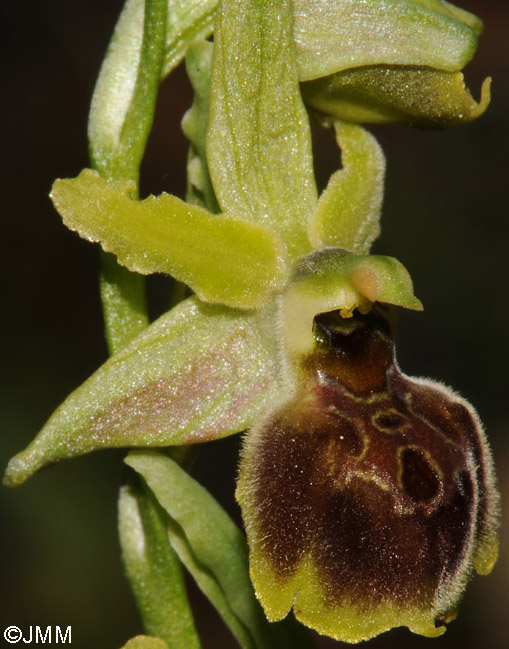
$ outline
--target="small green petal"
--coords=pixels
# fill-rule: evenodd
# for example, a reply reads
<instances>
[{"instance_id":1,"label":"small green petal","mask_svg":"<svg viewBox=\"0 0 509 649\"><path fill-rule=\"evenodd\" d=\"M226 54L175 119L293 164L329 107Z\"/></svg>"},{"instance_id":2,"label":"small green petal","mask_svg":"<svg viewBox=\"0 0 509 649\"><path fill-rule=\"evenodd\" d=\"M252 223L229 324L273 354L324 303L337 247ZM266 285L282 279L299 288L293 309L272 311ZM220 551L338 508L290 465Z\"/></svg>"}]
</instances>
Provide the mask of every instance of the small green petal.
<instances>
[{"instance_id":1,"label":"small green petal","mask_svg":"<svg viewBox=\"0 0 509 649\"><path fill-rule=\"evenodd\" d=\"M242 308L251 308L259 306L286 281L285 247L273 233L262 226L228 216L214 216L204 209L186 203L174 196L164 193L157 197L152 196L142 201L133 200L130 195L134 189L133 183L121 181L105 181L94 171L84 170L76 179L56 180L50 196L66 225L90 241L101 242L103 249L117 255L119 263L134 271L145 274L157 272L167 273L190 286L202 300Z\"/></svg>"},{"instance_id":2,"label":"small green petal","mask_svg":"<svg viewBox=\"0 0 509 649\"><path fill-rule=\"evenodd\" d=\"M294 29L300 80L304 81L327 76L346 69L381 64L423 66L452 71L460 71L474 54L482 24L476 17L445 2L438 0L394 0L387 2L376 0L295 0Z\"/></svg>"},{"instance_id":3,"label":"small green petal","mask_svg":"<svg viewBox=\"0 0 509 649\"><path fill-rule=\"evenodd\" d=\"M308 228L308 236L315 249L332 246L363 254L368 252L372 243L380 233L379 221L383 197L383 189L385 169L385 157L376 139L360 126L335 121L334 125L338 144L341 150L342 169L332 175L326 188L320 197L317 207L311 218Z\"/></svg>"},{"instance_id":4,"label":"small green petal","mask_svg":"<svg viewBox=\"0 0 509 649\"><path fill-rule=\"evenodd\" d=\"M373 66L349 70L303 84L303 96L310 105L325 113L347 121L371 123L400 122L410 125L433 128L447 128L472 121L484 113L490 101L490 78L486 79L482 86L479 104L474 100L465 85L463 75L459 72L450 72L419 67L387 66Z\"/></svg>"},{"instance_id":5,"label":"small green petal","mask_svg":"<svg viewBox=\"0 0 509 649\"><path fill-rule=\"evenodd\" d=\"M341 249L328 248L311 254L300 262L291 281L281 299L281 323L286 350L290 358L307 353L313 348L315 341L313 334L313 319L318 314L338 309L344 318L351 317L355 308L364 313L368 312L375 301L386 303L414 310L422 310L422 303L414 296L412 283L409 273L399 261L391 257L375 255L357 255Z\"/></svg>"},{"instance_id":6,"label":"small green petal","mask_svg":"<svg viewBox=\"0 0 509 649\"><path fill-rule=\"evenodd\" d=\"M162 640L163 639L147 636L139 635L129 640L121 649L169 649L168 645Z\"/></svg>"},{"instance_id":7,"label":"small green petal","mask_svg":"<svg viewBox=\"0 0 509 649\"><path fill-rule=\"evenodd\" d=\"M306 236L307 221L316 204L316 188L314 179L310 132L307 113L301 98L296 71L292 33L292 4L287 0L245 0L241 2L224 2L218 12L215 29L209 129L207 143L207 154L211 176L218 201L223 211L241 215L245 218L267 225L276 231L287 245L292 259L309 252L310 246Z\"/></svg>"},{"instance_id":8,"label":"small green petal","mask_svg":"<svg viewBox=\"0 0 509 649\"><path fill-rule=\"evenodd\" d=\"M19 485L45 466L102 448L121 447L182 445L202 442L236 433L249 428L278 392L278 349L266 331L273 331L272 318L268 311L249 313L201 304L196 298L190 298L163 316L112 357L58 408L32 443L10 461L4 480L7 486Z\"/></svg>"}]
</instances>

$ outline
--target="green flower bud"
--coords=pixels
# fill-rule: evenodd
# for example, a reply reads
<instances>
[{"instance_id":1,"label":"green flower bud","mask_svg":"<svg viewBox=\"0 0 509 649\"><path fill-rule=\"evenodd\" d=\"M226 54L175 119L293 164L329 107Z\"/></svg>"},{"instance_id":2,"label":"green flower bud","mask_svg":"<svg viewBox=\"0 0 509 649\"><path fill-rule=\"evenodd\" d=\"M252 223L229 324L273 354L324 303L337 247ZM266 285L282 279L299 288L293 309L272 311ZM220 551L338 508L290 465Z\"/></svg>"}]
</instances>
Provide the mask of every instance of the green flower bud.
<instances>
[{"instance_id":1,"label":"green flower bud","mask_svg":"<svg viewBox=\"0 0 509 649\"><path fill-rule=\"evenodd\" d=\"M465 85L462 73L445 71L422 67L398 66L369 66L343 71L331 76L314 80L302 85L303 95L308 104L324 113L346 121L369 123L401 122L408 125L432 128L448 128L472 121L484 113L489 104L491 79L487 77L482 86L479 104L474 100Z\"/></svg>"},{"instance_id":2,"label":"green flower bud","mask_svg":"<svg viewBox=\"0 0 509 649\"><path fill-rule=\"evenodd\" d=\"M315 348L301 358L299 386L290 401L277 407L248 434L243 452L237 496L243 511L251 554L251 575L259 598L271 622L285 617L293 605L296 618L323 634L348 642L366 640L395 626L408 626L413 632L428 636L439 636L453 617L471 572L488 573L497 557L497 501L491 457L482 428L473 408L451 390L433 381L410 378L401 372L395 361L393 341L386 321L373 311L344 320L337 312L315 317Z\"/></svg>"},{"instance_id":3,"label":"green flower bud","mask_svg":"<svg viewBox=\"0 0 509 649\"><path fill-rule=\"evenodd\" d=\"M295 10L295 38L299 73L304 98L310 106L342 120L357 122L401 122L413 125L443 128L470 121L482 114L489 103L489 81L484 82L479 105L465 87L461 71L475 53L482 23L478 18L442 0L364 0L318 0L307 2L297 0Z\"/></svg>"}]
</instances>

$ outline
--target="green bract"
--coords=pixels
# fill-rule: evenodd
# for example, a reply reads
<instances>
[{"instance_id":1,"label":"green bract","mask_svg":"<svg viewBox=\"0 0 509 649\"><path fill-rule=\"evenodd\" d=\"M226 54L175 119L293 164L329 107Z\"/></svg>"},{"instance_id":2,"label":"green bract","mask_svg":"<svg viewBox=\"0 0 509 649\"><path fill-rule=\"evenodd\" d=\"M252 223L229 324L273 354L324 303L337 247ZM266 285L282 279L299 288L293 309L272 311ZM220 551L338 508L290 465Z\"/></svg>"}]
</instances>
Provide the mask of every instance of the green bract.
<instances>
[{"instance_id":1,"label":"green bract","mask_svg":"<svg viewBox=\"0 0 509 649\"><path fill-rule=\"evenodd\" d=\"M75 178L56 180L50 197L66 225L111 254L103 260L102 294L112 357L58 408L32 443L10 461L4 480L9 487L23 483L35 472L58 461L107 447L176 447L201 443L248 430L237 494L246 522L256 594L270 620L281 620L293 606L296 617L322 633L354 643L401 624L427 636L439 633L435 626L450 621L472 569L487 573L496 558L497 499L490 454L476 415L466 402L435 382L407 378L396 365L389 324L395 307L422 310L408 271L396 258L368 254L380 230L385 160L379 145L356 121L402 121L444 127L476 117L487 107L487 90L478 106L465 89L460 71L474 52L482 24L475 17L440 0L224 0L220 4L190 0L127 0L94 93L89 130L92 166ZM200 649L183 584L181 563L188 569L244 649L308 647L309 639L289 624L270 628L249 584L247 547L242 534L210 495L181 467L186 453L177 448L162 453L149 450L132 451L125 462L135 471L120 493L119 522L123 559L148 635L131 639L125 649ZM195 97L182 125L189 142L187 202L166 193L138 200L139 167L152 120L159 81L184 57ZM319 197L314 176L310 128L300 89L308 102L322 112L321 122L334 128L343 163ZM147 321L142 282L115 264L113 255L131 272L169 274L196 293L143 329ZM394 561L381 536L394 541ZM426 553L418 550L422 531L426 533ZM215 12L214 44L207 41ZM406 578L415 561L415 579Z\"/></svg>"}]
</instances>

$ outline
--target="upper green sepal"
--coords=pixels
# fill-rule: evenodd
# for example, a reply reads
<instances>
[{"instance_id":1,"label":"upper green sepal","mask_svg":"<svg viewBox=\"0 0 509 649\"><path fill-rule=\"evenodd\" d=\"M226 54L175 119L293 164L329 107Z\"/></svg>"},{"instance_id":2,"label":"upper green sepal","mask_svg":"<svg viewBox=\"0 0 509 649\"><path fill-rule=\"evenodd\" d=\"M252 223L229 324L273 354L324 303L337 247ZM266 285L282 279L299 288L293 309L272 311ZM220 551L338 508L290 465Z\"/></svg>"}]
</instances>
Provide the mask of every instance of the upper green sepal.
<instances>
[{"instance_id":1,"label":"upper green sepal","mask_svg":"<svg viewBox=\"0 0 509 649\"><path fill-rule=\"evenodd\" d=\"M49 465L102 448L181 445L202 442L242 431L250 427L278 391L279 375L277 342L270 338L271 321L266 309L251 313L202 304L195 298L190 298L161 317L112 357L62 403L29 446L10 461L4 479L6 486L16 486L23 483L35 472Z\"/></svg>"},{"instance_id":2,"label":"upper green sepal","mask_svg":"<svg viewBox=\"0 0 509 649\"><path fill-rule=\"evenodd\" d=\"M479 34L482 30L482 22L473 15L441 0L394 0L382 2L378 0L294 0L294 30L300 81L305 81L330 75L343 70L364 66L387 65L424 66L441 70L460 71L472 57L476 49Z\"/></svg>"},{"instance_id":3,"label":"upper green sepal","mask_svg":"<svg viewBox=\"0 0 509 649\"><path fill-rule=\"evenodd\" d=\"M165 193L139 201L132 198L136 186L130 181L106 181L93 171L85 169L76 179L56 180L51 195L54 204L68 227L90 241L101 242L103 249L117 255L119 262L135 272L145 273L164 272L187 284L205 301L241 308L254 308L264 303L269 295L282 287L287 279L286 248L275 234L263 226L228 215L217 216L198 206L188 204L176 197Z\"/></svg>"},{"instance_id":4,"label":"upper green sepal","mask_svg":"<svg viewBox=\"0 0 509 649\"><path fill-rule=\"evenodd\" d=\"M243 0L243 2L225 2L220 5L215 25L209 120L207 139L207 159L216 197L223 211L237 214L254 222L266 225L276 232L286 244L292 261L311 250L306 234L307 221L316 204L317 194L314 177L310 130L307 113L300 94L292 35L292 3L287 0Z\"/></svg>"},{"instance_id":5,"label":"upper green sepal","mask_svg":"<svg viewBox=\"0 0 509 649\"><path fill-rule=\"evenodd\" d=\"M416 310L422 310L422 304L414 295L412 281L408 272L399 261L391 257L376 255L358 255L339 248L324 248L313 253L302 259L297 266L293 277L281 298L281 323L286 351L290 357L307 353L312 349L315 343L313 332L313 318L320 313L337 310L346 318L351 317L356 308L362 313L368 312L374 302L381 302Z\"/></svg>"},{"instance_id":6,"label":"upper green sepal","mask_svg":"<svg viewBox=\"0 0 509 649\"><path fill-rule=\"evenodd\" d=\"M324 113L346 121L366 123L379 123L398 122L413 126L433 128L448 128L472 121L484 113L490 101L490 87L491 79L487 78L482 85L480 102L476 102L465 85L462 73L415 66L379 65L346 70L302 84L303 97L310 105Z\"/></svg>"}]
</instances>

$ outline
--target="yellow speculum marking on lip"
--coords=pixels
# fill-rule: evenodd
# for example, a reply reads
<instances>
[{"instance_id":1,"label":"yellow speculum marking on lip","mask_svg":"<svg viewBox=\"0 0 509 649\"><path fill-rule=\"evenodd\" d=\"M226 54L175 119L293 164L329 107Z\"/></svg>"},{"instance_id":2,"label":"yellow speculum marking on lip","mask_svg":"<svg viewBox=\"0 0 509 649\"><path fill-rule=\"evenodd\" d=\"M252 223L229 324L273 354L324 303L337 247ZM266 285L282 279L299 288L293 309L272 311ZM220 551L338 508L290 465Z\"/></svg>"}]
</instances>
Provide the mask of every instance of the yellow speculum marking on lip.
<instances>
[{"instance_id":1,"label":"yellow speculum marking on lip","mask_svg":"<svg viewBox=\"0 0 509 649\"><path fill-rule=\"evenodd\" d=\"M370 442L370 438L365 428L364 423L361 419L356 419L340 411L337 407L333 406L328 408L337 415L339 420L344 420L351 424L356 432L362 440L363 447L361 452L357 455L351 455L350 457L355 460L360 462L364 459L369 449ZM341 442L345 436L340 431L338 435ZM336 446L335 445L332 439L329 447ZM334 458L334 462L338 461Z\"/></svg>"},{"instance_id":2,"label":"yellow speculum marking on lip","mask_svg":"<svg viewBox=\"0 0 509 649\"><path fill-rule=\"evenodd\" d=\"M358 478L366 482L374 483L377 487L386 492L392 492L394 495L394 488L388 480L384 480L381 476L365 470L357 469L348 473L344 481L344 486L347 486L354 478Z\"/></svg>"},{"instance_id":3,"label":"yellow speculum marking on lip","mask_svg":"<svg viewBox=\"0 0 509 649\"><path fill-rule=\"evenodd\" d=\"M405 403L411 415L412 415L431 429L441 437L443 441L454 448L454 449L461 450L461 444L455 441L425 417L421 415L413 408L412 401L412 394L408 392L404 396Z\"/></svg>"},{"instance_id":4,"label":"yellow speculum marking on lip","mask_svg":"<svg viewBox=\"0 0 509 649\"><path fill-rule=\"evenodd\" d=\"M398 486L402 493L405 493L403 482L403 474L404 470L402 458L403 453L408 450L412 450L420 454L425 456L427 462L436 476L438 484L438 493L428 501L424 501L418 505L425 509L427 515L430 515L438 509L442 502L444 495L444 478L443 473L431 454L424 447L414 444L398 446L396 451L398 464L397 482ZM416 506L408 507L403 508L400 513L405 514L409 514L415 512Z\"/></svg>"},{"instance_id":5,"label":"yellow speculum marking on lip","mask_svg":"<svg viewBox=\"0 0 509 649\"><path fill-rule=\"evenodd\" d=\"M407 430L411 428L411 422L408 421L408 417L395 408L392 407L385 410L378 410L371 418L371 423L373 427L381 432L389 434L397 434L406 432ZM377 420L384 416L389 416L394 414L404 420L401 425L393 426L382 426Z\"/></svg>"},{"instance_id":6,"label":"yellow speculum marking on lip","mask_svg":"<svg viewBox=\"0 0 509 649\"><path fill-rule=\"evenodd\" d=\"M363 403L368 405L385 400L391 400L391 396L385 391L381 391L375 392L368 396L359 396L349 390L342 385L341 386L341 391L342 395L348 398L357 403ZM325 385L325 379L324 382Z\"/></svg>"}]
</instances>

